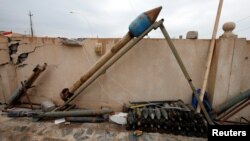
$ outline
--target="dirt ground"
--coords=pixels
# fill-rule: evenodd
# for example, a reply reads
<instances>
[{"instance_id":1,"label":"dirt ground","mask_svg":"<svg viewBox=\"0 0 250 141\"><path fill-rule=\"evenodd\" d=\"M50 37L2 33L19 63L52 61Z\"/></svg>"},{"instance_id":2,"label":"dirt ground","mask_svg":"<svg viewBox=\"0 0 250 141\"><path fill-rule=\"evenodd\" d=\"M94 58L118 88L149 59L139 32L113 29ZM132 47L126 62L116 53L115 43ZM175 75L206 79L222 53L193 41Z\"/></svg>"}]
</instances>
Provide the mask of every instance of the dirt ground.
<instances>
[{"instance_id":1,"label":"dirt ground","mask_svg":"<svg viewBox=\"0 0 250 141\"><path fill-rule=\"evenodd\" d=\"M192 137L178 136L170 134L148 133L144 133L138 137L133 135L131 131L127 131L124 126L117 125L113 123L75 123L67 124L63 123L59 124L54 124L54 121L46 121L32 122L32 118L9 118L4 115L0 115L0 141L79 141L83 140L94 141L152 141L156 140L163 141L204 141L208 139L204 138L198 138Z\"/></svg>"}]
</instances>

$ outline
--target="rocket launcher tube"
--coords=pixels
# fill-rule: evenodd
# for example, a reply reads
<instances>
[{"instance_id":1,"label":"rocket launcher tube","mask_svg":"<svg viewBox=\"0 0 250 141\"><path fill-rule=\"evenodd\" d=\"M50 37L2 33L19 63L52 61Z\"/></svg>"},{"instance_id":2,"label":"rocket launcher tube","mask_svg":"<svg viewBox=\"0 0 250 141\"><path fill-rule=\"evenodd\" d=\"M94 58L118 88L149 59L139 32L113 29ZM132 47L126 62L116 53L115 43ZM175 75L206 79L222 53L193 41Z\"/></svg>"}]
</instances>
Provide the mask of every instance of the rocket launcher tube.
<instances>
[{"instance_id":1,"label":"rocket launcher tube","mask_svg":"<svg viewBox=\"0 0 250 141\"><path fill-rule=\"evenodd\" d=\"M89 79L107 62L122 48L130 41L135 37L137 37L142 34L145 30L153 24L158 16L162 8L163 7L158 7L151 10L145 12L135 19L131 24L129 30L129 32L112 47L110 51L97 61L84 75L80 77L80 79L73 84L70 88L64 88L61 93L60 95L63 100L66 101L72 96L73 96L74 92Z\"/></svg>"}]
</instances>

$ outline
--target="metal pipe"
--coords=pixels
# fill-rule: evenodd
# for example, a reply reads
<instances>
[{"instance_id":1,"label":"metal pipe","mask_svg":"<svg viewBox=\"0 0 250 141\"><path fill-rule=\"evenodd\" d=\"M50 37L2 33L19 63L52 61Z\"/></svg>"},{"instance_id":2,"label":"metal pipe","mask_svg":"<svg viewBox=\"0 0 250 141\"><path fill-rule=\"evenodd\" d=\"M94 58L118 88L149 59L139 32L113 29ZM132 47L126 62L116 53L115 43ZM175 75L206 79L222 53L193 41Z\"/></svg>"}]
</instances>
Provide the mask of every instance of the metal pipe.
<instances>
[{"instance_id":1,"label":"metal pipe","mask_svg":"<svg viewBox=\"0 0 250 141\"><path fill-rule=\"evenodd\" d=\"M33 105L32 108L31 108L30 104L22 104L20 105L13 105L16 107L21 108L35 109L41 109L41 105Z\"/></svg>"},{"instance_id":2,"label":"metal pipe","mask_svg":"<svg viewBox=\"0 0 250 141\"><path fill-rule=\"evenodd\" d=\"M229 113L224 117L220 119L223 123L225 121L234 115L235 114L242 110L244 108L248 106L249 104L250 106L250 101L248 100L249 101L245 102L241 105Z\"/></svg>"},{"instance_id":3,"label":"metal pipe","mask_svg":"<svg viewBox=\"0 0 250 141\"><path fill-rule=\"evenodd\" d=\"M32 117L39 118L48 117L52 117L56 118L57 117L74 117L89 116L96 116L110 113L113 111L110 109L104 109L100 110L85 110L69 111L64 111L52 112L48 112L41 114L35 115Z\"/></svg>"},{"instance_id":4,"label":"metal pipe","mask_svg":"<svg viewBox=\"0 0 250 141\"><path fill-rule=\"evenodd\" d=\"M113 57L113 59L112 59L102 66L92 77L83 84L78 92L77 92L70 98L61 106L55 109L55 110L59 109L64 106L68 104L83 91L91 84L110 67L119 59L134 46L145 36L152 30L157 28L162 24L164 20L163 19L153 24L138 37L129 42L126 46Z\"/></svg>"},{"instance_id":5,"label":"metal pipe","mask_svg":"<svg viewBox=\"0 0 250 141\"><path fill-rule=\"evenodd\" d=\"M10 117L31 117L39 119L42 118L48 117L52 118L67 117L77 117L94 116L98 116L111 113L113 111L109 109L103 109L101 110L85 110L67 111L50 112L34 111L7 111L8 113L7 115Z\"/></svg>"},{"instance_id":6,"label":"metal pipe","mask_svg":"<svg viewBox=\"0 0 250 141\"><path fill-rule=\"evenodd\" d=\"M163 24L161 24L160 28L166 40L169 45L169 46L177 61L182 71L190 86L200 106L209 124L213 125L214 124L208 114L203 104L200 99L198 94L197 93L196 89L193 84L192 81L192 80L189 75L184 65L182 60L179 55L179 54L176 49L172 41Z\"/></svg>"},{"instance_id":7,"label":"metal pipe","mask_svg":"<svg viewBox=\"0 0 250 141\"><path fill-rule=\"evenodd\" d=\"M215 120L219 120L226 116L228 114L233 111L237 108L241 106L243 104L249 100L250 99L246 99L244 100L243 100L240 102L236 104L227 110L223 113L221 113L221 114L217 116L218 115L213 115L216 116L215 118L214 116Z\"/></svg>"},{"instance_id":8,"label":"metal pipe","mask_svg":"<svg viewBox=\"0 0 250 141\"><path fill-rule=\"evenodd\" d=\"M243 120L247 122L249 125L250 123L250 121L247 119L243 117L240 118L240 123L242 119Z\"/></svg>"},{"instance_id":9,"label":"metal pipe","mask_svg":"<svg viewBox=\"0 0 250 141\"><path fill-rule=\"evenodd\" d=\"M132 101L134 102L128 102L131 104L143 104L154 103L158 103L156 104L163 103L161 104L166 103L173 102L182 101L180 100L174 100L176 101L170 100L172 101L168 100L161 100L157 101L134 101L136 102Z\"/></svg>"},{"instance_id":10,"label":"metal pipe","mask_svg":"<svg viewBox=\"0 0 250 141\"><path fill-rule=\"evenodd\" d=\"M35 113L34 112L30 111L7 111L7 116L10 117L33 117L31 116Z\"/></svg>"},{"instance_id":11,"label":"metal pipe","mask_svg":"<svg viewBox=\"0 0 250 141\"><path fill-rule=\"evenodd\" d=\"M104 118L98 117L66 117L66 119L65 117L66 121L71 122L87 122L96 123L103 122L106 120Z\"/></svg>"},{"instance_id":12,"label":"metal pipe","mask_svg":"<svg viewBox=\"0 0 250 141\"><path fill-rule=\"evenodd\" d=\"M250 98L250 89L248 89L248 90L244 92L239 94L239 95L234 97L222 104L213 109L212 113L215 114L219 115L220 114L228 109L239 102L247 98Z\"/></svg>"},{"instance_id":13,"label":"metal pipe","mask_svg":"<svg viewBox=\"0 0 250 141\"><path fill-rule=\"evenodd\" d=\"M45 62L43 66L37 65L33 70L33 74L27 79L29 80L26 80L23 82L21 87L15 90L15 91L12 95L8 100L7 103L8 105L12 105L13 104L25 94L30 87L32 87L32 85L34 82L38 77L41 73L42 72L46 69L47 64Z\"/></svg>"}]
</instances>

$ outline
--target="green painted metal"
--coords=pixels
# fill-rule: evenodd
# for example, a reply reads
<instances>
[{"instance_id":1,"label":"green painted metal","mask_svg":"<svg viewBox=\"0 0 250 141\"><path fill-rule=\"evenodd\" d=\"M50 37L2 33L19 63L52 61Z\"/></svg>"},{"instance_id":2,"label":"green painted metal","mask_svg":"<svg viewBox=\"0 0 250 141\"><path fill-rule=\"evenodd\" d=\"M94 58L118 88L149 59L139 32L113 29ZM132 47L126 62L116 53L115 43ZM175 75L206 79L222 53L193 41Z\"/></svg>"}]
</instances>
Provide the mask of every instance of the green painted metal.
<instances>
[{"instance_id":1,"label":"green painted metal","mask_svg":"<svg viewBox=\"0 0 250 141\"><path fill-rule=\"evenodd\" d=\"M63 111L51 112L33 111L9 111L7 115L9 116L7 117L31 117L39 119L42 118L46 118L46 117L50 118L54 118L71 117L76 117L93 116L98 116L111 113L112 112L114 112L110 109L104 109L100 110L81 110Z\"/></svg>"},{"instance_id":2,"label":"green painted metal","mask_svg":"<svg viewBox=\"0 0 250 141\"><path fill-rule=\"evenodd\" d=\"M213 113L218 115L224 112L231 107L243 100L247 98L250 98L250 89L246 90L245 92L241 93L237 96L234 97L222 104L218 106L213 109Z\"/></svg>"},{"instance_id":3,"label":"green painted metal","mask_svg":"<svg viewBox=\"0 0 250 141\"><path fill-rule=\"evenodd\" d=\"M66 121L71 122L89 122L94 123L103 122L106 120L104 118L100 117L66 117Z\"/></svg>"},{"instance_id":4,"label":"green painted metal","mask_svg":"<svg viewBox=\"0 0 250 141\"><path fill-rule=\"evenodd\" d=\"M96 116L110 113L113 111L110 109L103 109L101 110L83 110L67 111L63 111L51 112L47 112L42 114L34 115L33 117L39 118L48 117L58 118L61 117L75 117L92 116Z\"/></svg>"}]
</instances>

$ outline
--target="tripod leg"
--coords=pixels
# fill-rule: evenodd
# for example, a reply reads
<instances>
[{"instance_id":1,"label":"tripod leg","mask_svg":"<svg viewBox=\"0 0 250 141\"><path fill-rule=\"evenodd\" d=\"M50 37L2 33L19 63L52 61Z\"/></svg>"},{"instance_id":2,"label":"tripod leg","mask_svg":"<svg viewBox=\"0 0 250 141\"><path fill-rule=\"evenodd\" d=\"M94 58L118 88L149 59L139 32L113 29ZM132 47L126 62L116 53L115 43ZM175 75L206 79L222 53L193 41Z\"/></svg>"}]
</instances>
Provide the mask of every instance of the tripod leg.
<instances>
[{"instance_id":1,"label":"tripod leg","mask_svg":"<svg viewBox=\"0 0 250 141\"><path fill-rule=\"evenodd\" d=\"M182 60L179 55L172 41L163 24L161 24L160 28L165 38L171 49L171 50L175 57L182 71L190 86L195 96L198 101L198 103L200 106L209 124L212 125L214 124L208 114L203 104L200 99L192 82L192 80L189 75L182 61Z\"/></svg>"}]
</instances>

